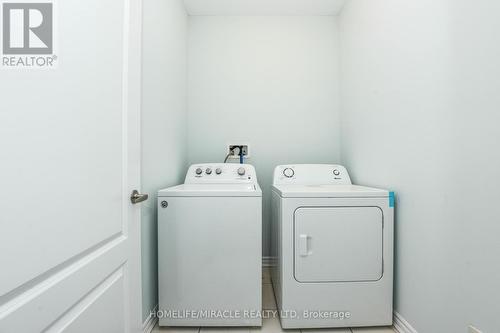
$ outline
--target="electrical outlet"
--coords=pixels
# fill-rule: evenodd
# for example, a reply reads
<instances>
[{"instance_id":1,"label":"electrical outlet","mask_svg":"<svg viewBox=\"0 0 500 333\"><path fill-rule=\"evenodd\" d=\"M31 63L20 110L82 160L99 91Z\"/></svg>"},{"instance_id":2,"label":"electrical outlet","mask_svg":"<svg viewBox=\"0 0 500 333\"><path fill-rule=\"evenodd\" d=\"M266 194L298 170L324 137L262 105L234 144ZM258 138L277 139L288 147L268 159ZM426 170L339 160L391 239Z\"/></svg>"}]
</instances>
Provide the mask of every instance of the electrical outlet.
<instances>
[{"instance_id":1,"label":"electrical outlet","mask_svg":"<svg viewBox=\"0 0 500 333\"><path fill-rule=\"evenodd\" d=\"M472 326L469 326L468 329L468 333L483 333L480 330Z\"/></svg>"},{"instance_id":2,"label":"electrical outlet","mask_svg":"<svg viewBox=\"0 0 500 333\"><path fill-rule=\"evenodd\" d=\"M227 154L230 154L234 148L238 147L242 147L242 151L244 158L248 158L250 157L249 150L249 145L247 144L229 144L227 148ZM230 155L230 158L234 158L235 159L239 158L239 155Z\"/></svg>"}]
</instances>

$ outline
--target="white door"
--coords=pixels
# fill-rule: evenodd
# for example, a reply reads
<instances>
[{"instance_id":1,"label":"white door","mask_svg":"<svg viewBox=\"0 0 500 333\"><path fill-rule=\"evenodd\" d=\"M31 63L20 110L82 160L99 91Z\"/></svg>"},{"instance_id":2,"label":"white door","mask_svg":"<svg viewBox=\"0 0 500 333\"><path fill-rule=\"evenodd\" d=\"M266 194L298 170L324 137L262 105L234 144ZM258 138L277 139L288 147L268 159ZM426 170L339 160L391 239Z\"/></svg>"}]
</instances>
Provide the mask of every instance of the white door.
<instances>
[{"instance_id":1,"label":"white door","mask_svg":"<svg viewBox=\"0 0 500 333\"><path fill-rule=\"evenodd\" d=\"M377 207L303 207L296 210L294 215L295 241L295 278L300 282L337 282L376 281L382 277L383 263L383 214L381 209Z\"/></svg>"},{"instance_id":2,"label":"white door","mask_svg":"<svg viewBox=\"0 0 500 333\"><path fill-rule=\"evenodd\" d=\"M141 297L140 286L140 205L131 205L130 193L139 187L140 145L140 26L141 8L139 0L65 0L55 2L55 42L57 46L57 68L48 70L18 69L0 70L0 333L19 332L136 332L141 329L140 316Z\"/></svg>"}]
</instances>

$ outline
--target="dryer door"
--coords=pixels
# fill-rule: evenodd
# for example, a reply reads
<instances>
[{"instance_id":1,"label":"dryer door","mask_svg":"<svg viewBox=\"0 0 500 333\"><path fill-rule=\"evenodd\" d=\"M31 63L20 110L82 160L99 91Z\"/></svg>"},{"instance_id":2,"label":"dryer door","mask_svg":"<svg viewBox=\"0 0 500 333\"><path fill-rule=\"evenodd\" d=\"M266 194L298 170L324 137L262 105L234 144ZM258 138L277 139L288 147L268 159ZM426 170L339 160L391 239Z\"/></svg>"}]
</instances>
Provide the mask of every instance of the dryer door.
<instances>
[{"instance_id":1,"label":"dryer door","mask_svg":"<svg viewBox=\"0 0 500 333\"><path fill-rule=\"evenodd\" d=\"M294 216L294 269L295 279L300 282L340 282L373 281L379 280L383 273L383 213L379 207L301 207L296 210Z\"/></svg>"}]
</instances>

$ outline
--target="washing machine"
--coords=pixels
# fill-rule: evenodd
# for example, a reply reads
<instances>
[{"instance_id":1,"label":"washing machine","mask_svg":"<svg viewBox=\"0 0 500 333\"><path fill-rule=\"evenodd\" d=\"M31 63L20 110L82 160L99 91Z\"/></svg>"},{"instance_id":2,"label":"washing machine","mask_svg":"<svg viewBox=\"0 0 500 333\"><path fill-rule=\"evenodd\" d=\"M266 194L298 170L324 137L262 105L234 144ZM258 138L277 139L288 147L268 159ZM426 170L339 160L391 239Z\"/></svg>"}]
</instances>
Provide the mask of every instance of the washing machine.
<instances>
[{"instance_id":1,"label":"washing machine","mask_svg":"<svg viewBox=\"0 0 500 333\"><path fill-rule=\"evenodd\" d=\"M323 328L380 326L391 325L393 314L393 221L394 193L386 190L353 185L346 169L339 165L282 165L275 168L272 192L272 262L271 277L283 328Z\"/></svg>"},{"instance_id":2,"label":"washing machine","mask_svg":"<svg viewBox=\"0 0 500 333\"><path fill-rule=\"evenodd\" d=\"M223 164L206 163L193 165L188 170L184 184L158 191L158 242L159 306L158 317L161 326L261 326L260 312L261 308L262 226L262 192L257 181L256 168L247 164Z\"/></svg>"}]
</instances>

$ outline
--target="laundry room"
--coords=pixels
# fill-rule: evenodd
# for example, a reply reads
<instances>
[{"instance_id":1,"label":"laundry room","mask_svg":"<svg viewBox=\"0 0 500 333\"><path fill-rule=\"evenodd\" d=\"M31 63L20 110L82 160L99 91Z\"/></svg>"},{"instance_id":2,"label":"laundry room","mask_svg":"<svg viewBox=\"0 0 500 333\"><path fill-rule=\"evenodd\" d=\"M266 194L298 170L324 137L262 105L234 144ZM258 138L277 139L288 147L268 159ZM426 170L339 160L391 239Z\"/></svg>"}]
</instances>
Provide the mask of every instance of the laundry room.
<instances>
[{"instance_id":1,"label":"laundry room","mask_svg":"<svg viewBox=\"0 0 500 333\"><path fill-rule=\"evenodd\" d=\"M496 174L500 166L500 93L500 2L485 0L151 0L68 1L48 0L0 0L1 34L0 86L3 104L0 111L2 210L0 217L0 333L22 332L267 333L499 333L500 229Z\"/></svg>"}]
</instances>

